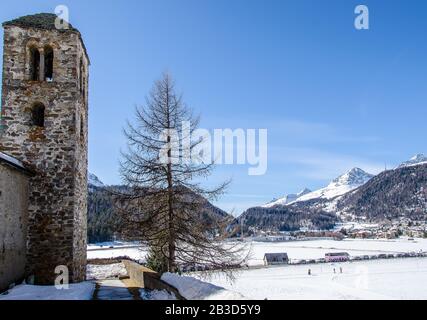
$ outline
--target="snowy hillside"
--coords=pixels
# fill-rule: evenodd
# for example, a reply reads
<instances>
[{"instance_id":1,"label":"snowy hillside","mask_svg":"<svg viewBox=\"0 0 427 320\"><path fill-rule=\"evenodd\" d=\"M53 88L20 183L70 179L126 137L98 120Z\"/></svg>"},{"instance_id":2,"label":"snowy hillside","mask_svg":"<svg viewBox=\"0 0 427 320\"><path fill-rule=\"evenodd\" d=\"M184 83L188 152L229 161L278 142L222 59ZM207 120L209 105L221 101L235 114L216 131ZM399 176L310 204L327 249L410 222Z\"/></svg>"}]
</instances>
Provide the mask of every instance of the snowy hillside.
<instances>
[{"instance_id":1,"label":"snowy hillside","mask_svg":"<svg viewBox=\"0 0 427 320\"><path fill-rule=\"evenodd\" d=\"M422 154L417 154L409 160L405 162L404 162L397 168L401 168L406 167L419 165L423 164L427 164L427 156L426 156Z\"/></svg>"},{"instance_id":2,"label":"snowy hillside","mask_svg":"<svg viewBox=\"0 0 427 320\"><path fill-rule=\"evenodd\" d=\"M369 181L374 176L359 168L354 168L335 179L326 187L315 191L312 191L306 188L297 194L289 194L284 197L261 206L261 208L272 208L276 206L285 206L295 204L295 203L318 199L329 200L345 194L359 187Z\"/></svg>"},{"instance_id":3,"label":"snowy hillside","mask_svg":"<svg viewBox=\"0 0 427 320\"><path fill-rule=\"evenodd\" d=\"M427 194L425 189L427 184L427 164L411 162L413 164L405 165L393 170L384 171L370 180L365 184L352 192L346 194L339 199L337 203L335 212L342 217L346 216L348 220L357 217L363 217L369 220L376 221L384 219L396 219L404 217L414 220L424 220L427 215Z\"/></svg>"},{"instance_id":4,"label":"snowy hillside","mask_svg":"<svg viewBox=\"0 0 427 320\"><path fill-rule=\"evenodd\" d=\"M89 173L88 176L88 185L96 187L103 187L105 186L103 182L94 174L93 173Z\"/></svg>"},{"instance_id":5,"label":"snowy hillside","mask_svg":"<svg viewBox=\"0 0 427 320\"><path fill-rule=\"evenodd\" d=\"M338 196L340 196L357 188L369 181L373 177L374 176L370 174L359 168L354 168L346 173L335 179L326 187L302 196L293 202L301 202L316 199L332 199Z\"/></svg>"}]
</instances>

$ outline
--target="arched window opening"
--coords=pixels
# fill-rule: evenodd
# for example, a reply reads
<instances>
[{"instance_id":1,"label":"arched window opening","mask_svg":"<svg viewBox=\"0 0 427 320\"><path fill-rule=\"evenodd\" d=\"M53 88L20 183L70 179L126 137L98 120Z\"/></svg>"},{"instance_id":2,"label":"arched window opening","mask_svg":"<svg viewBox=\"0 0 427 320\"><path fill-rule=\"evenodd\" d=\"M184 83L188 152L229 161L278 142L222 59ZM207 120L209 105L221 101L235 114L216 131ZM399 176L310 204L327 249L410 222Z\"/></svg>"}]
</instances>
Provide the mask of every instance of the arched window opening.
<instances>
[{"instance_id":1,"label":"arched window opening","mask_svg":"<svg viewBox=\"0 0 427 320\"><path fill-rule=\"evenodd\" d=\"M35 126L40 127L44 127L45 117L45 109L44 105L40 103L37 103L33 105L32 112L32 125Z\"/></svg>"},{"instance_id":2,"label":"arched window opening","mask_svg":"<svg viewBox=\"0 0 427 320\"><path fill-rule=\"evenodd\" d=\"M40 62L40 53L38 49L33 47L30 50L30 80L34 81L38 81L39 80Z\"/></svg>"},{"instance_id":3,"label":"arched window opening","mask_svg":"<svg viewBox=\"0 0 427 320\"><path fill-rule=\"evenodd\" d=\"M45 77L44 75L45 81L51 82L52 80L53 82L53 66L54 54L53 50L50 46L46 46L44 52L44 59Z\"/></svg>"}]
</instances>

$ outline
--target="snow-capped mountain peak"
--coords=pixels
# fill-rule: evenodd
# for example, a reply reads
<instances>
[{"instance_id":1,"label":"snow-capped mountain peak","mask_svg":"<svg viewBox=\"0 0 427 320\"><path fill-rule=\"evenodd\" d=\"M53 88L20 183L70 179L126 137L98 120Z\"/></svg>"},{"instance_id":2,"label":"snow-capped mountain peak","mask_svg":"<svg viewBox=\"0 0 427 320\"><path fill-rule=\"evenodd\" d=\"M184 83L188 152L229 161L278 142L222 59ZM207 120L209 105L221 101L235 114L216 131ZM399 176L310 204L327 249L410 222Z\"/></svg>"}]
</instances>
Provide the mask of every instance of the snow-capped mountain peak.
<instances>
[{"instance_id":1,"label":"snow-capped mountain peak","mask_svg":"<svg viewBox=\"0 0 427 320\"><path fill-rule=\"evenodd\" d=\"M289 194L277 200L274 200L262 206L264 208L270 208L281 205L283 206L305 201L316 199L332 199L342 195L355 189L369 181L374 176L359 168L353 168L344 174L331 181L328 186L315 191L312 191L306 188L296 194Z\"/></svg>"},{"instance_id":2,"label":"snow-capped mountain peak","mask_svg":"<svg viewBox=\"0 0 427 320\"><path fill-rule=\"evenodd\" d=\"M312 192L310 189L306 188L305 188L297 194L297 198L299 198L307 194Z\"/></svg>"},{"instance_id":3,"label":"snow-capped mountain peak","mask_svg":"<svg viewBox=\"0 0 427 320\"><path fill-rule=\"evenodd\" d=\"M267 208L273 207L277 205L286 205L297 200L299 198L311 192L311 190L304 188L303 190L296 194L288 194L283 197L278 199L274 199L274 200L262 206L262 207Z\"/></svg>"},{"instance_id":4,"label":"snow-capped mountain peak","mask_svg":"<svg viewBox=\"0 0 427 320\"><path fill-rule=\"evenodd\" d=\"M359 168L353 168L344 174L333 180L330 184L330 186L336 186L351 185L349 186L355 185L359 186L366 183L368 181L374 176L370 174Z\"/></svg>"},{"instance_id":5,"label":"snow-capped mountain peak","mask_svg":"<svg viewBox=\"0 0 427 320\"><path fill-rule=\"evenodd\" d=\"M312 192L300 197L295 201L291 203L306 201L316 199L332 199L342 195L355 189L369 181L372 177L374 176L370 174L359 168L353 168L344 174L340 176L335 179L326 187Z\"/></svg>"},{"instance_id":6,"label":"snow-capped mountain peak","mask_svg":"<svg viewBox=\"0 0 427 320\"><path fill-rule=\"evenodd\" d=\"M88 176L88 183L91 187L92 186L100 188L98 187L103 187L105 186L103 182L94 174L93 173L89 173Z\"/></svg>"},{"instance_id":7,"label":"snow-capped mountain peak","mask_svg":"<svg viewBox=\"0 0 427 320\"><path fill-rule=\"evenodd\" d=\"M423 164L427 164L427 156L426 156L423 154L418 154L414 156L409 160L404 162L397 168L399 168L411 166Z\"/></svg>"}]
</instances>

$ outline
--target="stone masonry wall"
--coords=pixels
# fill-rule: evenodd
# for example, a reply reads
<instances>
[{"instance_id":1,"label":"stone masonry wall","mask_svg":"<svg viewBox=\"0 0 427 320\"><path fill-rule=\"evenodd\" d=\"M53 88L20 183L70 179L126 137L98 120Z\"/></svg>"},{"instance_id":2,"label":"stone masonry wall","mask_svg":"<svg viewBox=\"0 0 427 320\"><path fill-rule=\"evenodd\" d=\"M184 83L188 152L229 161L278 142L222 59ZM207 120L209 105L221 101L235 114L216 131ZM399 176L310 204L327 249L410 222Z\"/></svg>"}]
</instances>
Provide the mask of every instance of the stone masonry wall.
<instances>
[{"instance_id":1,"label":"stone masonry wall","mask_svg":"<svg viewBox=\"0 0 427 320\"><path fill-rule=\"evenodd\" d=\"M28 243L28 259L27 272L35 276L35 282L39 284L52 284L56 275L54 271L57 265L68 265L71 281L78 282L85 279L86 258L87 200L87 96L82 89L87 90L87 78L88 62L79 33L72 31L67 32L10 26L5 26L3 68L2 117L2 130L0 140L0 150L24 162L37 173L30 180ZM37 47L42 55L46 45L53 47L54 55L53 81L30 81L30 47ZM31 113L34 103L42 103L45 107L45 127L32 126ZM82 87L79 83L81 75L84 79ZM80 68L80 60L85 67Z\"/></svg>"},{"instance_id":2,"label":"stone masonry wall","mask_svg":"<svg viewBox=\"0 0 427 320\"><path fill-rule=\"evenodd\" d=\"M74 220L74 226L80 226L74 228L74 240L73 244L74 250L74 256L73 267L76 278L81 279L85 279L86 275L87 236L87 196L88 192L87 188L88 156L88 79L88 62L85 56L81 53L80 57L83 61L82 74L78 73L78 78L83 77L81 81L81 87L79 80L80 97L76 104L77 112L76 122L79 140L76 144L75 157L75 168L74 183L75 187ZM84 49L79 41L78 46L78 52L83 53Z\"/></svg>"}]
</instances>

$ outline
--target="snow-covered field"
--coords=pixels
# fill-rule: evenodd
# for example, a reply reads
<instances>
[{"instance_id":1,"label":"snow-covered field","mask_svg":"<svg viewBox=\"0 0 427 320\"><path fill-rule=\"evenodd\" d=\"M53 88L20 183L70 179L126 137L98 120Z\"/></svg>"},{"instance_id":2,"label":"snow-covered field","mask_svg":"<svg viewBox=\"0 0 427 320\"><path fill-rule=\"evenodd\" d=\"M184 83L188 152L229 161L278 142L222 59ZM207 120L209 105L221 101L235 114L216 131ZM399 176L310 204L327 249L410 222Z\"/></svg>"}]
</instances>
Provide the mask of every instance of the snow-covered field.
<instances>
[{"instance_id":1,"label":"snow-covered field","mask_svg":"<svg viewBox=\"0 0 427 320\"><path fill-rule=\"evenodd\" d=\"M215 277L210 282L214 284L243 294L250 299L305 299L321 300L328 299L427 299L427 258L411 258L409 259L399 259L351 262L338 264L297 265L257 269L241 271L237 276L237 280L232 284L222 276ZM310 268L312 275L307 275ZM344 271L340 274L340 266Z\"/></svg>"},{"instance_id":2,"label":"snow-covered field","mask_svg":"<svg viewBox=\"0 0 427 320\"><path fill-rule=\"evenodd\" d=\"M191 298L205 299L220 298L233 300L237 298L262 299L416 299L427 299L427 291L424 287L427 283L427 258L406 258L399 259L358 261L336 264L320 264L292 265L244 270L240 271L235 282L231 283L223 276L219 275L209 281L213 286L206 286L202 288L194 283L181 289ZM373 240L349 239L341 241L327 240L296 241L282 242L248 242L247 247L252 251L248 262L249 266L261 266L263 262L264 253L286 252L291 261L324 258L325 253L346 251L352 256L405 253L422 251L427 252L427 239L420 239L410 240L406 238L392 240ZM89 258L106 258L122 256L127 256L137 260L145 260L146 248L129 247L129 243L116 244L114 249L104 248L105 250L88 251ZM178 286L190 281L186 278L177 279L170 276L169 282ZM311 269L311 275L308 275L308 269ZM91 249L101 249L97 246ZM194 288L192 291L185 288Z\"/></svg>"},{"instance_id":3,"label":"snow-covered field","mask_svg":"<svg viewBox=\"0 0 427 320\"><path fill-rule=\"evenodd\" d=\"M136 242L124 241L110 241L108 242L94 243L88 244L87 248L89 249L87 250L107 249L111 248L109 247L117 248L132 247L141 245L140 244L140 242L134 241Z\"/></svg>"},{"instance_id":4,"label":"snow-covered field","mask_svg":"<svg viewBox=\"0 0 427 320\"><path fill-rule=\"evenodd\" d=\"M265 253L271 253L286 252L291 261L303 259L315 259L324 258L325 253L347 251L351 256L376 255L386 253L402 253L427 251L427 239L421 239L409 240L405 238L393 240L347 239L342 241L326 240L299 241L277 242L248 242L246 246L250 252L249 265L254 266L263 264L263 258ZM144 261L148 250L146 247L139 247L136 243L116 242L101 245L92 245L88 246L88 259L107 258L111 258L123 256L127 256L140 262ZM109 248L109 246L114 246L114 248Z\"/></svg>"},{"instance_id":5,"label":"snow-covered field","mask_svg":"<svg viewBox=\"0 0 427 320\"><path fill-rule=\"evenodd\" d=\"M332 252L338 252L347 251L351 256L376 255L386 253L401 253L427 251L427 239L416 239L412 241L404 238L393 240L347 239L342 241L326 240L302 241L277 242L273 243L259 242L254 242L250 243L251 256L247 264L254 266L263 264L263 258L265 253L273 253L286 252L290 258L291 262L296 260L305 259L317 259L325 257L325 253Z\"/></svg>"},{"instance_id":6,"label":"snow-covered field","mask_svg":"<svg viewBox=\"0 0 427 320\"><path fill-rule=\"evenodd\" d=\"M227 300L246 299L427 299L427 291L424 287L427 283L427 258L407 258L401 259L355 261L335 264L329 263L252 268L238 271L235 282L231 283L223 275L219 274L206 283L192 277L198 274L190 274L191 277L166 274L162 276L163 280L175 286L188 299L223 299ZM291 261L324 258L325 253L345 251L352 256L405 253L412 252L427 252L427 239L419 239L411 240L403 238L395 240L345 240L341 241L321 240L278 242L248 242L247 247L252 251L248 264L252 266L262 266L264 253L286 252ZM53 287L44 287L20 285L10 290L9 294L0 296L0 300L8 299L13 300L37 300L41 299L56 300L91 299L95 285L92 281L70 285L70 290L58 290ZM144 261L148 250L136 243L116 242L88 246L88 259L127 256L135 260ZM88 265L88 279L112 278L126 274L122 263L107 265ZM140 294L145 299L173 299L174 297L164 292L144 292Z\"/></svg>"},{"instance_id":7,"label":"snow-covered field","mask_svg":"<svg viewBox=\"0 0 427 320\"><path fill-rule=\"evenodd\" d=\"M125 256L140 262L144 262L148 249L138 243L128 242L107 242L109 243L93 244L88 245L87 258L90 259L99 259L114 258L118 257Z\"/></svg>"}]
</instances>

